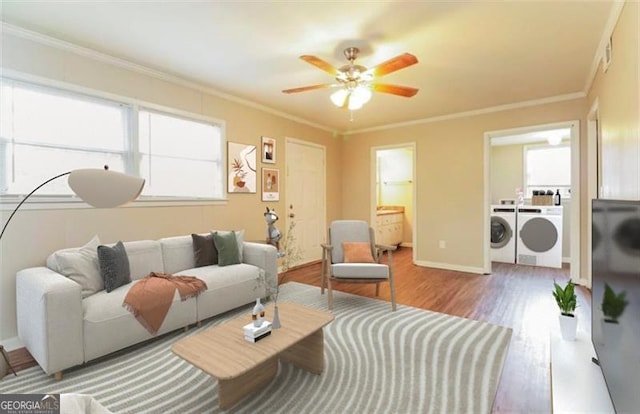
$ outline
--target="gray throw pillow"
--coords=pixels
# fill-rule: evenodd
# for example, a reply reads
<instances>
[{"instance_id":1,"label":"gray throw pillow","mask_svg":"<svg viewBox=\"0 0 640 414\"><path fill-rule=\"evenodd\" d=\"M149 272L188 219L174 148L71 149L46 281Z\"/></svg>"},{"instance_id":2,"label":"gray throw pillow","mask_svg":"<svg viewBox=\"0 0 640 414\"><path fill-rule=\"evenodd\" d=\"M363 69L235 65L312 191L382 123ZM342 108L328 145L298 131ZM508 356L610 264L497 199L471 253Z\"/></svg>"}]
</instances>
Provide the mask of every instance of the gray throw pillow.
<instances>
[{"instance_id":1,"label":"gray throw pillow","mask_svg":"<svg viewBox=\"0 0 640 414\"><path fill-rule=\"evenodd\" d=\"M97 248L100 271L106 291L110 292L121 286L131 282L129 262L127 254L123 244L120 240L112 247L101 245Z\"/></svg>"},{"instance_id":2,"label":"gray throw pillow","mask_svg":"<svg viewBox=\"0 0 640 414\"><path fill-rule=\"evenodd\" d=\"M213 240L213 234L210 233L204 236L196 234L191 234L192 238L194 254L195 267L202 267L204 266L218 264L218 252Z\"/></svg>"},{"instance_id":3,"label":"gray throw pillow","mask_svg":"<svg viewBox=\"0 0 640 414\"><path fill-rule=\"evenodd\" d=\"M232 232L214 232L213 237L216 248L218 252L218 265L222 267L223 266L237 264L241 263L240 259L238 246L235 232L231 231Z\"/></svg>"}]
</instances>

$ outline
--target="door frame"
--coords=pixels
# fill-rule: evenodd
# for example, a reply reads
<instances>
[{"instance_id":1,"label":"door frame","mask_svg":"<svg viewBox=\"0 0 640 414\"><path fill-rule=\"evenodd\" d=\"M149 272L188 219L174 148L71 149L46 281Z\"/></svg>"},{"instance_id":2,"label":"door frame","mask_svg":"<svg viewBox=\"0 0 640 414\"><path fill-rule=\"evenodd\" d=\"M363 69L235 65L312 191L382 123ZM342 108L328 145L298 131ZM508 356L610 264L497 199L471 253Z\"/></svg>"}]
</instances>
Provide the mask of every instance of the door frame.
<instances>
[{"instance_id":1,"label":"door frame","mask_svg":"<svg viewBox=\"0 0 640 414\"><path fill-rule=\"evenodd\" d=\"M581 209L580 176L580 120L576 120L536 125L500 130L484 132L484 165L483 230L485 235L483 239L484 259L484 274L491 274L490 245L490 216L491 188L491 139L497 137L522 134L552 129L570 128L571 163L571 203L570 227L571 241L570 252L571 256L570 263L570 271L571 279L574 283L585 284L585 280L580 277L581 239L580 216Z\"/></svg>"},{"instance_id":2,"label":"door frame","mask_svg":"<svg viewBox=\"0 0 640 414\"><path fill-rule=\"evenodd\" d=\"M599 187L600 168L601 164L600 151L601 147L599 125L599 106L598 99L596 98L587 116L587 143L586 147L587 153L587 204L586 208L587 214L586 220L587 224L587 232L586 261L585 284L589 289L592 285L592 200L598 198L601 191Z\"/></svg>"},{"instance_id":3,"label":"door frame","mask_svg":"<svg viewBox=\"0 0 640 414\"><path fill-rule=\"evenodd\" d=\"M417 200L417 190L416 159L417 147L416 142L407 142L405 143L393 144L371 147L370 164L370 219L371 227L374 227L377 215L376 206L377 202L376 197L376 185L377 151L382 150L412 148L412 179L413 183L412 190L412 216L411 218L413 227L412 236L412 259L415 264L416 260L418 247L417 242L417 235L415 229L418 228L417 223L417 210L416 206Z\"/></svg>"},{"instance_id":4,"label":"door frame","mask_svg":"<svg viewBox=\"0 0 640 414\"><path fill-rule=\"evenodd\" d=\"M327 188L326 179L326 146L312 142L296 138L289 137L285 137L285 166L285 177L288 177L289 167L295 160L290 159L288 148L290 144L302 145L322 150L322 162L323 166L322 171L322 187L321 191L323 202L321 208L322 209L321 213L320 228L321 234L318 235L320 240L324 240L326 236L324 232L327 228L326 222L327 222ZM285 221L286 230L288 230L290 225L289 208L291 201L289 183L288 178L285 182ZM306 263L297 263L294 265L301 265Z\"/></svg>"}]
</instances>

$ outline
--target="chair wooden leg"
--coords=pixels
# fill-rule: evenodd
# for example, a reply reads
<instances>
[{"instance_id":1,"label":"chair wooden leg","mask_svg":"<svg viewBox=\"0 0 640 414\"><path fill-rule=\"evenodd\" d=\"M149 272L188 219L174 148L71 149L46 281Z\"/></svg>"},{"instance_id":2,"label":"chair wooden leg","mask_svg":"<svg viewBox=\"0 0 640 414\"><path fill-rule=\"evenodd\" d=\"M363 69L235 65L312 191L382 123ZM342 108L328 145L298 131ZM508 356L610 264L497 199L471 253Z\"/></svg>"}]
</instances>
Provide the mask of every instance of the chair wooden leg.
<instances>
[{"instance_id":1,"label":"chair wooden leg","mask_svg":"<svg viewBox=\"0 0 640 414\"><path fill-rule=\"evenodd\" d=\"M389 279L392 307L392 311L396 311L396 304L395 289L395 285L393 275L390 271Z\"/></svg>"},{"instance_id":2,"label":"chair wooden leg","mask_svg":"<svg viewBox=\"0 0 640 414\"><path fill-rule=\"evenodd\" d=\"M322 262L321 267L321 294L324 294L325 286L326 281L325 283L326 259L326 253L323 248Z\"/></svg>"},{"instance_id":3,"label":"chair wooden leg","mask_svg":"<svg viewBox=\"0 0 640 414\"><path fill-rule=\"evenodd\" d=\"M331 278L329 277L327 278L328 286L328 304L329 310L332 310L333 308L333 294L332 289Z\"/></svg>"},{"instance_id":4,"label":"chair wooden leg","mask_svg":"<svg viewBox=\"0 0 640 414\"><path fill-rule=\"evenodd\" d=\"M376 283L376 290L375 295L378 296L379 296L380 283Z\"/></svg>"}]
</instances>

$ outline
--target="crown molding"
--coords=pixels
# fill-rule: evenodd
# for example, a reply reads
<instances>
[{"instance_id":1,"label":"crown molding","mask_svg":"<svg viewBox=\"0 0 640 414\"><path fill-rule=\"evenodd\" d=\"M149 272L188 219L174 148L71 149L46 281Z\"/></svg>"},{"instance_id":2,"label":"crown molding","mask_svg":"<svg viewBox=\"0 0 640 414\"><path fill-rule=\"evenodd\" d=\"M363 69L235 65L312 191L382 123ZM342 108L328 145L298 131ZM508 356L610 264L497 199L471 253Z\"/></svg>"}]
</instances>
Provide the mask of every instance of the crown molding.
<instances>
[{"instance_id":1,"label":"crown molding","mask_svg":"<svg viewBox=\"0 0 640 414\"><path fill-rule=\"evenodd\" d=\"M490 107L474 110L449 114L427 118L399 123L385 125L344 132L344 136L397 128L417 125L422 124L469 117L485 114L541 105L585 98L586 94L582 91L573 93L525 101Z\"/></svg>"},{"instance_id":2,"label":"crown molding","mask_svg":"<svg viewBox=\"0 0 640 414\"><path fill-rule=\"evenodd\" d=\"M596 76L598 68L603 57L605 48L612 35L625 3L625 0L620 1L615 1L612 6L609 16L601 37L598 47L595 52L591 66L584 88L585 95L589 93Z\"/></svg>"},{"instance_id":3,"label":"crown molding","mask_svg":"<svg viewBox=\"0 0 640 414\"><path fill-rule=\"evenodd\" d=\"M0 30L4 33L73 53L77 55L118 67L195 90L246 106L296 122L335 134L340 132L334 128L316 123L275 109L265 105L260 104L222 92L204 84L192 81L135 63L85 47L4 22L0 22Z\"/></svg>"}]
</instances>

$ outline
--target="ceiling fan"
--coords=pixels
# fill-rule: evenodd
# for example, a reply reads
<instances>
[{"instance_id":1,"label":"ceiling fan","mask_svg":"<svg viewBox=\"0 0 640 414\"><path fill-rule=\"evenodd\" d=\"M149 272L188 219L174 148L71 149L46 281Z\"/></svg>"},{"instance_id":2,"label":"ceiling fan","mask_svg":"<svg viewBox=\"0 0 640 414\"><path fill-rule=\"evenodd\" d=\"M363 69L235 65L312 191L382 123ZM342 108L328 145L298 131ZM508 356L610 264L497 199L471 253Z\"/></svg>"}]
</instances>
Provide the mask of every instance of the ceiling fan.
<instances>
[{"instance_id":1,"label":"ceiling fan","mask_svg":"<svg viewBox=\"0 0 640 414\"><path fill-rule=\"evenodd\" d=\"M360 50L355 47L350 47L344 50L344 54L349 63L337 69L327 62L315 56L307 55L300 56L301 59L321 69L335 77L338 83L313 85L283 90L282 92L289 94L319 89L334 88L340 88L330 96L332 101L336 106L353 110L360 109L371 97L372 91L386 93L406 97L413 97L419 90L411 87L380 83L376 82L377 78L418 63L417 59L413 54L405 53L397 56L369 69L363 66L354 63Z\"/></svg>"}]
</instances>

